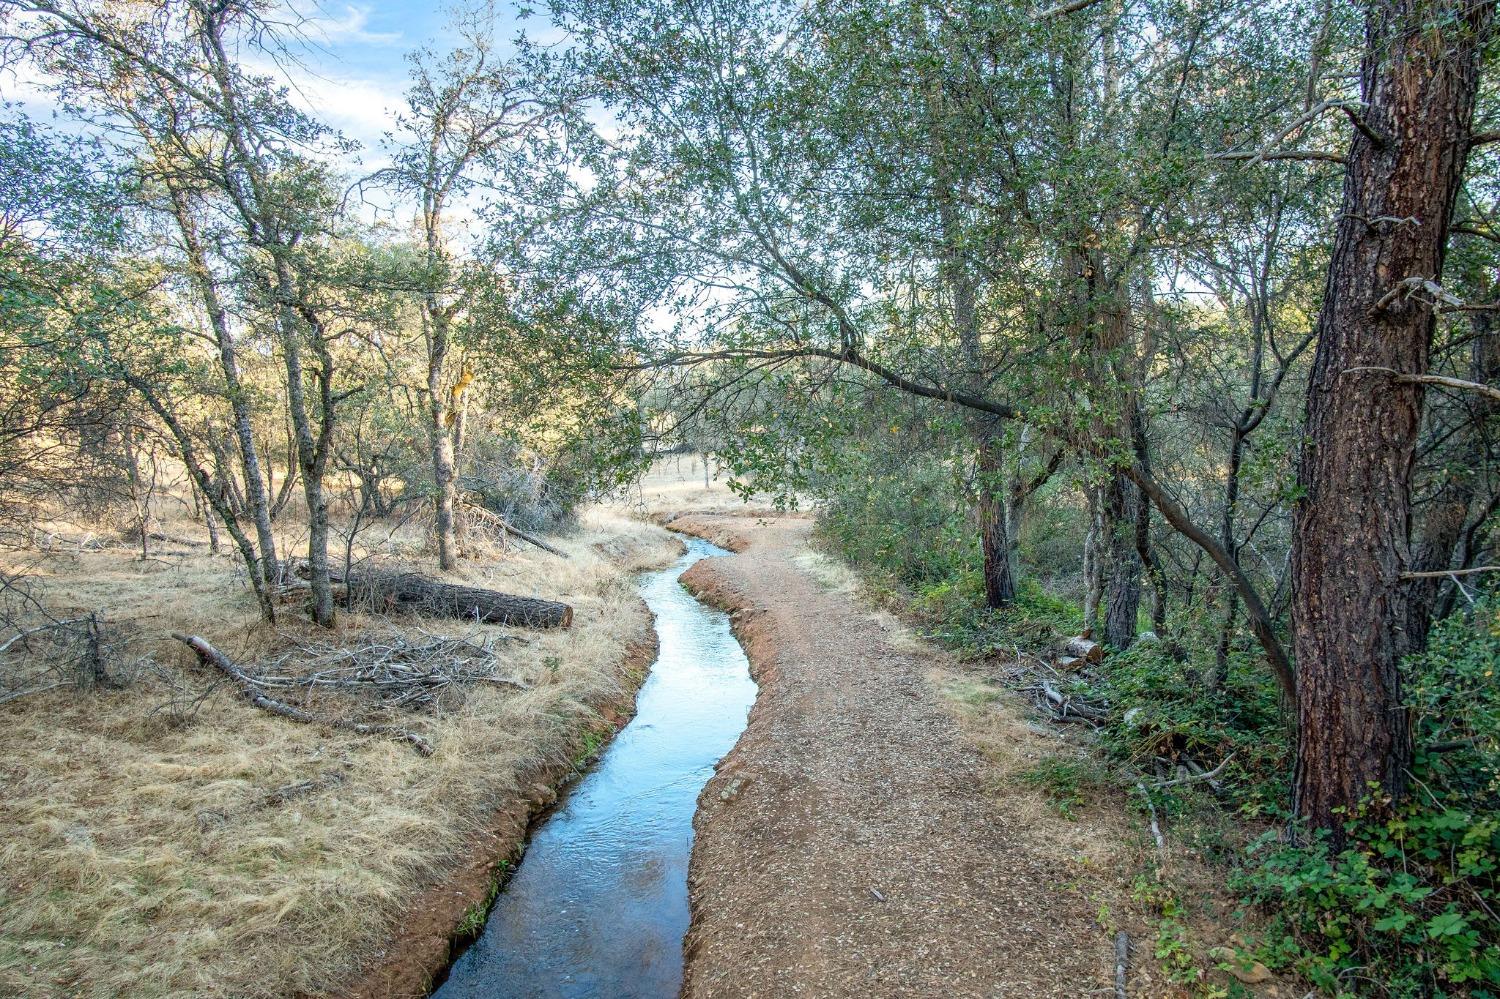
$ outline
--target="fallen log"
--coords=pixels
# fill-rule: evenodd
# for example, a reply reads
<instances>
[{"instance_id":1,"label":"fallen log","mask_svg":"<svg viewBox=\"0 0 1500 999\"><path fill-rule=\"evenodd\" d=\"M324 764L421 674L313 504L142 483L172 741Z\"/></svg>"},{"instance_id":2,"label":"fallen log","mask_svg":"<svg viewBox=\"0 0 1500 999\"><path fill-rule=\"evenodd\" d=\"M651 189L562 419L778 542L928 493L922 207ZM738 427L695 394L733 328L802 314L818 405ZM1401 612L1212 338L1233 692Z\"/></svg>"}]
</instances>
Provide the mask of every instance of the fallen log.
<instances>
[{"instance_id":1,"label":"fallen log","mask_svg":"<svg viewBox=\"0 0 1500 999\"><path fill-rule=\"evenodd\" d=\"M1102 645L1085 636L1075 636L1068 639L1064 646L1065 651L1071 656L1081 659L1090 664L1096 664L1103 660L1104 650Z\"/></svg>"},{"instance_id":2,"label":"fallen log","mask_svg":"<svg viewBox=\"0 0 1500 999\"><path fill-rule=\"evenodd\" d=\"M414 573L387 573L370 571L355 573L345 581L354 600L367 602L375 609L427 614L486 623L496 623L541 628L565 628L571 625L574 610L567 604L538 598L519 596L476 587L446 583Z\"/></svg>"},{"instance_id":3,"label":"fallen log","mask_svg":"<svg viewBox=\"0 0 1500 999\"><path fill-rule=\"evenodd\" d=\"M238 667L202 637L173 632L171 637L186 644L196 655L201 662L216 669L230 679L249 702L260 709L299 722L314 724L325 724L362 735L385 735L407 742L422 756L432 756L433 748L425 738L413 732L392 726L351 722L346 720L323 717L267 696L253 678Z\"/></svg>"},{"instance_id":4,"label":"fallen log","mask_svg":"<svg viewBox=\"0 0 1500 999\"><path fill-rule=\"evenodd\" d=\"M378 612L420 613L485 623L497 623L539 628L566 628L571 625L573 610L569 604L537 598L520 596L483 588L443 582L417 573L365 568L349 574L330 573L330 582L346 586L351 602L365 605ZM306 578L308 572L306 561L299 561L294 568L295 575Z\"/></svg>"}]
</instances>

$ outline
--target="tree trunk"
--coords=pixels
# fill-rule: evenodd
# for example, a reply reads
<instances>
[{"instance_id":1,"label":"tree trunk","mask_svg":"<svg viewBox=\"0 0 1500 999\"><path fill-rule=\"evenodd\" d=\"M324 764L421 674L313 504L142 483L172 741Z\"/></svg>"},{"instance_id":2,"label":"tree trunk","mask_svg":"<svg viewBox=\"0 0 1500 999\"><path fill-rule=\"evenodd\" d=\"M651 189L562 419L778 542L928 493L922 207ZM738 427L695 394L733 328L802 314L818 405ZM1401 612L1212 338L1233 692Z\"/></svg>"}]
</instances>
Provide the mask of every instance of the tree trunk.
<instances>
[{"instance_id":1,"label":"tree trunk","mask_svg":"<svg viewBox=\"0 0 1500 999\"><path fill-rule=\"evenodd\" d=\"M1137 511L1140 500L1138 489L1121 471L1112 471L1104 490L1103 514L1104 534L1108 563L1107 591L1105 597L1103 638L1106 644L1117 650L1127 649L1135 640L1141 588L1141 559L1136 545Z\"/></svg>"},{"instance_id":2,"label":"tree trunk","mask_svg":"<svg viewBox=\"0 0 1500 999\"><path fill-rule=\"evenodd\" d=\"M1141 567L1151 585L1153 598L1151 617L1153 627L1159 636L1165 631L1167 600L1165 575L1154 553L1151 537L1151 504L1137 486L1134 543ZM1134 408L1131 423L1133 449L1136 462L1142 469L1150 470L1151 462L1145 412L1138 403Z\"/></svg>"},{"instance_id":3,"label":"tree trunk","mask_svg":"<svg viewBox=\"0 0 1500 999\"><path fill-rule=\"evenodd\" d=\"M457 567L459 551L456 527L457 488L453 442L444 423L446 415L440 411L445 408L435 404L433 408L434 429L431 442L434 482L435 530L437 540L440 567L446 571Z\"/></svg>"},{"instance_id":4,"label":"tree trunk","mask_svg":"<svg viewBox=\"0 0 1500 999\"><path fill-rule=\"evenodd\" d=\"M1012 572L1011 541L1008 534L1002 482L1001 445L991 428L986 428L981 434L976 465L976 482L982 555L982 564L987 608L998 609L1012 606L1016 597L1016 582Z\"/></svg>"},{"instance_id":5,"label":"tree trunk","mask_svg":"<svg viewBox=\"0 0 1500 999\"><path fill-rule=\"evenodd\" d=\"M274 601L267 581L260 570L260 563L255 548L238 523L233 509L228 502L226 491L215 483L212 477L198 459L193 440L167 400L150 383L125 373L123 381L141 396L162 421L178 446L178 453L187 471L202 492L206 500L223 522L243 560L263 618L268 621L275 621Z\"/></svg>"},{"instance_id":6,"label":"tree trunk","mask_svg":"<svg viewBox=\"0 0 1500 999\"><path fill-rule=\"evenodd\" d=\"M252 429L249 399L240 377L238 356L227 312L223 304L198 231L197 222L186 194L174 184L169 184L174 211L184 242L189 268L213 330L231 412L244 486L245 502L251 515L257 538L262 573L268 585L274 585L278 560L272 522L268 490L263 478Z\"/></svg>"},{"instance_id":7,"label":"tree trunk","mask_svg":"<svg viewBox=\"0 0 1500 999\"><path fill-rule=\"evenodd\" d=\"M1101 553L1102 520L1100 494L1097 488L1088 485L1086 491L1088 514L1088 527L1084 539L1082 572L1084 583L1083 623L1085 632L1095 632L1098 626L1098 615L1103 593L1103 577Z\"/></svg>"},{"instance_id":8,"label":"tree trunk","mask_svg":"<svg viewBox=\"0 0 1500 999\"><path fill-rule=\"evenodd\" d=\"M445 571L457 568L459 553L456 515L457 499L456 462L453 434L457 414L452 405L464 390L465 384L461 379L451 393L444 387L444 374L447 367L450 341L449 315L439 301L436 289L429 289L424 301L428 356L427 385L430 420L428 429L434 482L434 529L437 541L440 567ZM444 261L439 235L440 209L430 205L427 212L428 248L428 267L436 272Z\"/></svg>"},{"instance_id":9,"label":"tree trunk","mask_svg":"<svg viewBox=\"0 0 1500 999\"><path fill-rule=\"evenodd\" d=\"M1298 478L1304 494L1296 509L1293 561L1295 647L1298 661L1299 729L1294 795L1296 811L1313 826L1329 829L1341 844L1348 815L1365 799L1398 801L1406 790L1413 740L1401 692L1399 658L1413 647L1411 588L1401 577L1407 569L1411 513L1410 481L1424 388L1358 367L1384 368L1410 374L1427 373L1435 316L1431 295L1416 282L1440 280L1448 228L1466 157L1479 73L1479 53L1488 33L1494 4L1385 0L1366 9L1367 46L1361 73L1365 126L1353 137L1308 394L1306 442Z\"/></svg>"},{"instance_id":10,"label":"tree trunk","mask_svg":"<svg viewBox=\"0 0 1500 999\"><path fill-rule=\"evenodd\" d=\"M289 267L279 257L276 261L278 292L280 296L283 360L287 375L289 408L296 440L297 459L308 513L309 540L307 557L311 590L310 612L313 622L330 628L336 618L328 555L329 523L327 502L323 489L323 474L326 466L327 440L331 435L333 414L328 403L327 379L332 377L331 362L323 364L317 375L324 403L319 434L314 435L306 395L304 368L301 357L302 322L298 318ZM312 331L312 338L320 335Z\"/></svg>"}]
</instances>

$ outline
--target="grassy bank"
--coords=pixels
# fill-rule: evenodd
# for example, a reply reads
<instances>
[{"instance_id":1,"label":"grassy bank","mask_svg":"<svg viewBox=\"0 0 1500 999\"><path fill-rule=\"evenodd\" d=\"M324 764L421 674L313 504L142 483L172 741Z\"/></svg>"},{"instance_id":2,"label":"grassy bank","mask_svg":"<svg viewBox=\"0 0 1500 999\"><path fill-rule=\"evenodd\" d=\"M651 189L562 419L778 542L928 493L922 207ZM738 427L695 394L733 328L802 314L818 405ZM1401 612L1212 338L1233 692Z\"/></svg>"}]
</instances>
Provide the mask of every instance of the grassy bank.
<instances>
[{"instance_id":1,"label":"grassy bank","mask_svg":"<svg viewBox=\"0 0 1500 999\"><path fill-rule=\"evenodd\" d=\"M481 586L565 600L576 609L571 630L546 632L344 612L332 637L286 617L275 630L256 622L253 601L228 558L213 557L202 545L165 544L147 560L125 545L88 542L76 527L20 564L53 606L99 610L121 637L120 689L60 687L0 705L0 911L0 993L29 996L276 996L338 992L381 959L394 929L420 898L468 862L467 852L505 806L545 795L526 782L550 764L570 765L604 708L626 702L641 666L627 662L626 647L649 634L649 615L634 593L632 571L667 562L678 548L666 532L607 510L586 513L579 531L556 541L569 559L535 551L478 550L455 577ZM436 752L424 759L403 743L288 721L250 707L166 636L172 630L200 633L242 663L295 652L298 643L330 640L353 647L390 636L449 636L496 643L506 676L524 685L476 684L426 712L402 711L392 719L428 738ZM401 528L380 542L391 553L420 561L420 532ZM176 524L164 533L194 541Z\"/></svg>"}]
</instances>

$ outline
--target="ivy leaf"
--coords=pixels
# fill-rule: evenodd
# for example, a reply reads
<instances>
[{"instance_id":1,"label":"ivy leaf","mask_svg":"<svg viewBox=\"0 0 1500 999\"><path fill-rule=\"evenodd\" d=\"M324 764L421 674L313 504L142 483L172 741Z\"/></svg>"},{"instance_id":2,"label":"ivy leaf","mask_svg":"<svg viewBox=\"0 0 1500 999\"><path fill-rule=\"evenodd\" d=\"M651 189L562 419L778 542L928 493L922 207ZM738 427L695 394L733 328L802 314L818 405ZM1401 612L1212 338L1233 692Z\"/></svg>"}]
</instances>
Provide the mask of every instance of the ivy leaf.
<instances>
[{"instance_id":1,"label":"ivy leaf","mask_svg":"<svg viewBox=\"0 0 1500 999\"><path fill-rule=\"evenodd\" d=\"M1408 912L1397 912L1377 920L1373 925L1373 929L1378 932L1402 931L1413 922L1415 918Z\"/></svg>"},{"instance_id":2,"label":"ivy leaf","mask_svg":"<svg viewBox=\"0 0 1500 999\"><path fill-rule=\"evenodd\" d=\"M1454 936L1464 931L1467 927L1467 921L1462 914L1455 912L1446 912L1433 917L1427 924L1427 932L1429 936L1435 939L1447 936Z\"/></svg>"}]
</instances>

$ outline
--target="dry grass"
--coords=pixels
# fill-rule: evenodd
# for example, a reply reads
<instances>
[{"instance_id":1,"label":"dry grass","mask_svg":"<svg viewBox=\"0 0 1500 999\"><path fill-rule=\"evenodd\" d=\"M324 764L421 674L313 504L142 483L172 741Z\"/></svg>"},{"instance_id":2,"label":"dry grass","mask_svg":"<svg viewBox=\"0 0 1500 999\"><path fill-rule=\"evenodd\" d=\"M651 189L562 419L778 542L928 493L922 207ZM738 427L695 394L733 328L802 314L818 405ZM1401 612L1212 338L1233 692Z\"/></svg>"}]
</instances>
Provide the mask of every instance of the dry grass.
<instances>
[{"instance_id":1,"label":"dry grass","mask_svg":"<svg viewBox=\"0 0 1500 999\"><path fill-rule=\"evenodd\" d=\"M667 533L609 510L594 510L578 532L557 542L573 556L566 561L538 551L486 552L454 576L479 585L568 600L576 610L568 632L521 633L526 640L501 645L507 672L534 685L525 692L483 684L450 713L398 717L434 742L436 755L424 760L402 744L272 717L249 706L195 665L186 650L162 636L172 629L201 633L237 659L254 660L290 636L314 637L308 625L287 621L279 633L256 623L253 603L231 557L212 558L204 548L160 545L186 553L144 562L128 548L31 554L25 561L56 605L106 609L110 619L136 625L135 653L165 663L196 691L211 691L187 719L159 709L170 697L166 683L149 676L124 690L83 693L64 688L0 706L0 994L22 996L278 996L327 990L370 957L408 901L458 863L457 852L496 805L525 791L517 785L529 762L563 756L597 705L619 698L630 681L620 669L624 647L648 629L647 613L635 594L629 570L665 563L677 549ZM341 635L396 626L441 634L472 634L476 626L437 620L375 620L347 612L339 621ZM423 547L418 533L407 528L380 546L409 554ZM203 538L201 529L183 520L163 525L171 536ZM299 792L275 793L299 782L312 782ZM76 526L59 530L74 539L86 533Z\"/></svg>"},{"instance_id":2,"label":"dry grass","mask_svg":"<svg viewBox=\"0 0 1500 999\"><path fill-rule=\"evenodd\" d=\"M644 515L669 515L689 512L707 514L775 513L769 497L756 496L747 501L728 487L729 472L719 470L710 458L707 462L698 455L686 454L656 460L649 471L629 492L623 500L627 508ZM705 466L708 470L708 479L705 483Z\"/></svg>"}]
</instances>

